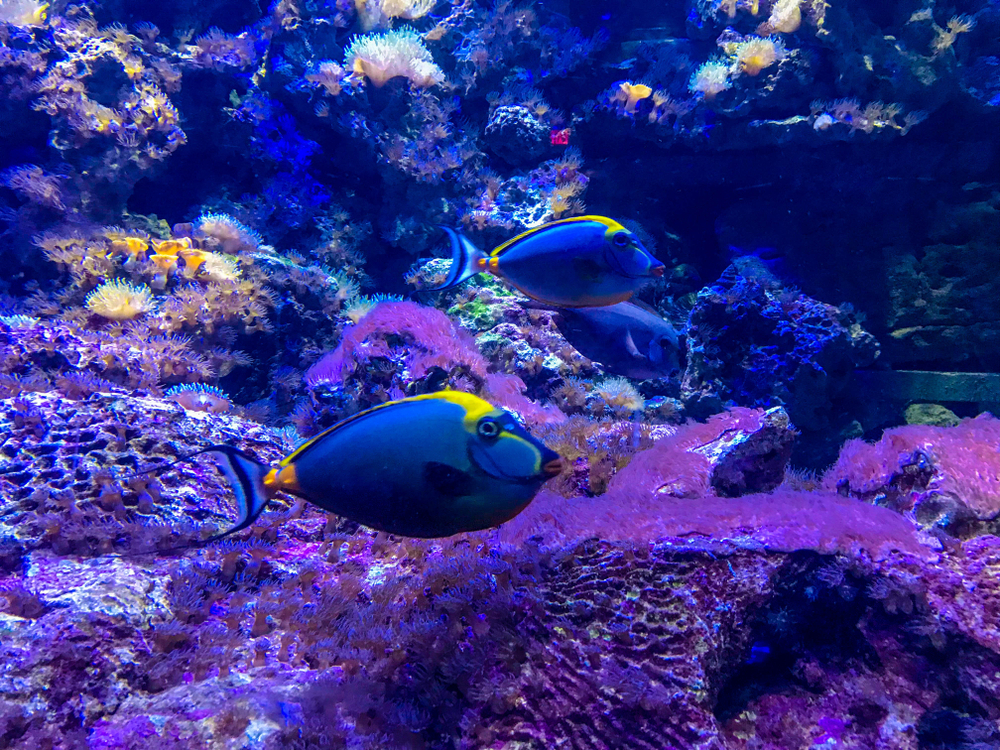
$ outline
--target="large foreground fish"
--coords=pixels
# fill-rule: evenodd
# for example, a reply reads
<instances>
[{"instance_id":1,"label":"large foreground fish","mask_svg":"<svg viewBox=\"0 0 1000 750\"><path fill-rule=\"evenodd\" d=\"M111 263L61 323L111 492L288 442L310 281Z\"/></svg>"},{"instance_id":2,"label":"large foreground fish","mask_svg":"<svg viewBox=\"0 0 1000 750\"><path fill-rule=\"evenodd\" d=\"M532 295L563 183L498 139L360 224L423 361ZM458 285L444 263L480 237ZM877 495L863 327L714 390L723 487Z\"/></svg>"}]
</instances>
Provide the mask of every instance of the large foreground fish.
<instances>
[{"instance_id":1,"label":"large foreground fish","mask_svg":"<svg viewBox=\"0 0 1000 750\"><path fill-rule=\"evenodd\" d=\"M510 414L475 396L454 390L397 400L357 414L319 434L271 467L230 446L212 446L192 455L207 453L215 456L232 483L241 513L236 525L215 539L245 528L258 517L268 500L279 492L292 494L330 511L373 528L410 537L431 538L494 527L517 515L533 498L543 482L562 471L561 458L519 426Z\"/></svg>"},{"instance_id":2,"label":"large foreground fish","mask_svg":"<svg viewBox=\"0 0 1000 750\"><path fill-rule=\"evenodd\" d=\"M442 286L426 291L440 291L453 288L479 272L492 273L533 299L564 307L607 306L626 300L652 277L662 276L665 267L648 252L636 235L614 220L598 216L581 216L548 223L520 234L497 247L488 255L477 247L461 232L445 228L451 240L453 263L448 277Z\"/></svg>"},{"instance_id":3,"label":"large foreground fish","mask_svg":"<svg viewBox=\"0 0 1000 750\"><path fill-rule=\"evenodd\" d=\"M586 357L601 364L607 372L635 379L663 378L675 375L680 369L680 345L678 335L671 325L658 314L645 306L631 302L624 302L604 307L564 308L541 305L527 305L557 312L557 325L570 344Z\"/></svg>"}]
</instances>

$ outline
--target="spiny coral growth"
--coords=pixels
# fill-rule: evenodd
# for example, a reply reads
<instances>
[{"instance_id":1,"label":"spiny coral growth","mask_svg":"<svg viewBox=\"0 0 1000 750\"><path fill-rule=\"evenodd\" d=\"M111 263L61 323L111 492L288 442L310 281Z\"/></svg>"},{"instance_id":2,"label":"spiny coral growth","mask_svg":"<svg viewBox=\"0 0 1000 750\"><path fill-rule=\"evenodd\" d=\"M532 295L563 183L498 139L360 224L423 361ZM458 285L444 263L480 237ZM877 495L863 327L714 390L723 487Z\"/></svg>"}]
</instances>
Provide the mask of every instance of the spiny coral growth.
<instances>
[{"instance_id":1,"label":"spiny coral growth","mask_svg":"<svg viewBox=\"0 0 1000 750\"><path fill-rule=\"evenodd\" d=\"M166 391L165 397L178 403L190 411L202 411L217 414L228 412L232 406L230 398L220 389L202 384L176 386Z\"/></svg>"},{"instance_id":2,"label":"spiny coral growth","mask_svg":"<svg viewBox=\"0 0 1000 750\"><path fill-rule=\"evenodd\" d=\"M902 105L877 101L871 102L862 107L858 99L842 99L831 102L815 101L811 103L811 114L814 131L824 131L837 124L842 124L848 127L851 135L858 131L869 134L886 128L898 131L900 135L906 135L913 127L926 119L928 113L920 111L909 111L904 114ZM903 115L901 124L896 118Z\"/></svg>"}]
</instances>

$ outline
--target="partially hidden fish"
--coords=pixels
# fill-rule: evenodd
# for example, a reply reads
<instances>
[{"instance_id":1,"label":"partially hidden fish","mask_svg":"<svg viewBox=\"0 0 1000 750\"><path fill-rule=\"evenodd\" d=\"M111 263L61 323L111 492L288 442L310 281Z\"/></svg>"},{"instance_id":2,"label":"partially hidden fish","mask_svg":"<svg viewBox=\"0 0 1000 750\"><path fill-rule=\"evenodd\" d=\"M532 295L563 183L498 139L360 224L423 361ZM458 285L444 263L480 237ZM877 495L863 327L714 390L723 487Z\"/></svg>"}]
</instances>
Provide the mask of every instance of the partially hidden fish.
<instances>
[{"instance_id":1,"label":"partially hidden fish","mask_svg":"<svg viewBox=\"0 0 1000 750\"><path fill-rule=\"evenodd\" d=\"M650 279L663 275L665 267L649 253L635 234L613 219L599 216L581 216L551 222L526 231L503 243L488 254L478 248L460 231L444 228L451 240L452 264L448 278L440 287L426 291L441 291L453 288L477 273L486 272L493 274L533 299L564 307L594 307L611 305L626 300Z\"/></svg>"},{"instance_id":2,"label":"partially hidden fish","mask_svg":"<svg viewBox=\"0 0 1000 750\"><path fill-rule=\"evenodd\" d=\"M216 445L197 452L214 455L233 486L240 512L237 524L213 540L247 527L259 516L268 500L281 491L375 529L410 537L431 538L494 527L512 518L527 506L545 481L562 470L561 458L522 428L510 414L473 395L456 391L446 391L392 401L352 416L312 438L274 466L264 465L233 446Z\"/></svg>"},{"instance_id":3,"label":"partially hidden fish","mask_svg":"<svg viewBox=\"0 0 1000 750\"><path fill-rule=\"evenodd\" d=\"M670 377L680 372L680 339L672 325L653 310L643 305L630 302L623 302L603 307L560 308L552 306L532 304L526 306L556 311L555 322L569 343L586 357L600 364L605 371L637 380Z\"/></svg>"}]
</instances>

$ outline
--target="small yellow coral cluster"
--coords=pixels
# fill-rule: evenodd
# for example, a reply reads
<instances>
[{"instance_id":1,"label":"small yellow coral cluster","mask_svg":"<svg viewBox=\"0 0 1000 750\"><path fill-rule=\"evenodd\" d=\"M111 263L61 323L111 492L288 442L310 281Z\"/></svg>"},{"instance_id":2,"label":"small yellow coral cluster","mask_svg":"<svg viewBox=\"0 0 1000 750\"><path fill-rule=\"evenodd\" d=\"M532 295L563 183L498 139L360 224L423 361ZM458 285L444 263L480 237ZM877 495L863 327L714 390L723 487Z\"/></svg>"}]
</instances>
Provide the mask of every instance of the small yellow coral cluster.
<instances>
[{"instance_id":1,"label":"small yellow coral cluster","mask_svg":"<svg viewBox=\"0 0 1000 750\"><path fill-rule=\"evenodd\" d=\"M273 306L273 300L263 285L266 278L252 268L254 251L259 247L260 239L254 232L234 219L222 214L209 214L201 217L195 226L187 225L177 230L183 233L163 238L151 236L144 232L113 227L106 228L97 236L76 235L38 237L36 241L49 259L71 274L77 291L93 287L85 302L87 310L110 321L121 322L143 317L143 323L153 333L174 333L190 329L212 334L222 322L241 322L246 332L267 330L267 309ZM71 299L74 292L71 288L64 296ZM74 316L70 308L63 317Z\"/></svg>"},{"instance_id":2,"label":"small yellow coral cluster","mask_svg":"<svg viewBox=\"0 0 1000 750\"><path fill-rule=\"evenodd\" d=\"M31 106L65 122L67 132L80 143L105 139L107 149L128 154L125 162L145 168L164 159L187 141L179 125L179 116L165 92L179 89L180 71L165 60L149 58L143 48L142 41L119 25L99 28L92 18L82 16L73 19L59 18L53 29L52 38L56 46L65 53L65 58L49 66L45 75L35 86L37 95ZM82 73L115 65L133 84L121 88L113 101L101 101L91 95L86 83L92 78ZM122 158L108 160L108 170L121 169Z\"/></svg>"},{"instance_id":3,"label":"small yellow coral cluster","mask_svg":"<svg viewBox=\"0 0 1000 750\"><path fill-rule=\"evenodd\" d=\"M653 92L649 86L641 83L634 83L627 81L622 81L617 84L617 89L611 97L611 101L620 105L624 113L630 115L635 115L639 102L651 96Z\"/></svg>"},{"instance_id":4,"label":"small yellow coral cluster","mask_svg":"<svg viewBox=\"0 0 1000 750\"><path fill-rule=\"evenodd\" d=\"M731 34L720 37L719 46L727 56L727 60L711 60L701 65L692 76L689 85L689 90L694 93L700 93L707 101L731 87L733 78L742 75L756 77L764 70L781 61L787 54L783 43L778 37L763 37L751 35L746 37Z\"/></svg>"}]
</instances>

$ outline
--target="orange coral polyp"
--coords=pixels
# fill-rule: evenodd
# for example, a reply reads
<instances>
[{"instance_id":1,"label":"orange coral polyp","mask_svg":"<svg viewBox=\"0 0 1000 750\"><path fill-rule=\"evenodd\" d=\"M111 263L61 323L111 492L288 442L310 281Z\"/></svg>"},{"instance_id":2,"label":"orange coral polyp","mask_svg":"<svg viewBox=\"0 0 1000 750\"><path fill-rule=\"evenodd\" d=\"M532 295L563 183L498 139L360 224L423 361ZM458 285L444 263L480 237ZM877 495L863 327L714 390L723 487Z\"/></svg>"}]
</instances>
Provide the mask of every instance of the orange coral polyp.
<instances>
[{"instance_id":1,"label":"orange coral polyp","mask_svg":"<svg viewBox=\"0 0 1000 750\"><path fill-rule=\"evenodd\" d=\"M181 250L178 254L181 260L182 270L183 275L188 278L194 278L205 263L210 258L211 254L207 252L200 250L188 248Z\"/></svg>"},{"instance_id":2,"label":"orange coral polyp","mask_svg":"<svg viewBox=\"0 0 1000 750\"><path fill-rule=\"evenodd\" d=\"M113 239L111 244L114 251L123 253L133 257L145 253L149 248L149 243L143 238L130 236L117 239Z\"/></svg>"},{"instance_id":3,"label":"orange coral polyp","mask_svg":"<svg viewBox=\"0 0 1000 750\"><path fill-rule=\"evenodd\" d=\"M159 241L154 241L153 244L157 254L174 256L180 251L191 248L191 241L187 238L173 239Z\"/></svg>"},{"instance_id":4,"label":"orange coral polyp","mask_svg":"<svg viewBox=\"0 0 1000 750\"><path fill-rule=\"evenodd\" d=\"M652 88L644 84L635 84L625 81L620 84L620 89L626 98L624 106L625 111L629 113L635 113L638 103L642 100L651 96L652 92Z\"/></svg>"}]
</instances>

